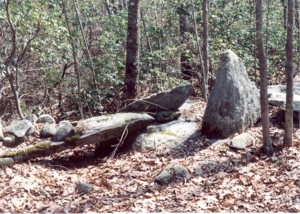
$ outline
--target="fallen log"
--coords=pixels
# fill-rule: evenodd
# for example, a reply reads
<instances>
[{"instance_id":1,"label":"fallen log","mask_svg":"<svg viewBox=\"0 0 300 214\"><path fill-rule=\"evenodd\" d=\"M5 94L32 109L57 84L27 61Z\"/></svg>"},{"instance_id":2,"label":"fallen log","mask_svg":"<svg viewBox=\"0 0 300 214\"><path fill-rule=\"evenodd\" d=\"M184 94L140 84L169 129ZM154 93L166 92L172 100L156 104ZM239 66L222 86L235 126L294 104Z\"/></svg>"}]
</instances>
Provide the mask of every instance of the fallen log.
<instances>
[{"instance_id":1,"label":"fallen log","mask_svg":"<svg viewBox=\"0 0 300 214\"><path fill-rule=\"evenodd\" d=\"M63 141L59 142L45 141L37 143L37 144L20 149L0 154L0 165L9 165L22 162L39 157L47 156L69 149L85 145L102 143L109 142L109 140L116 139L121 137L124 131L128 131L128 133L136 133L144 129L149 125L154 122L153 118L147 114L131 113L120 113L113 115L96 117L85 120L78 123L75 129L75 135L67 138Z\"/></svg>"}]
</instances>

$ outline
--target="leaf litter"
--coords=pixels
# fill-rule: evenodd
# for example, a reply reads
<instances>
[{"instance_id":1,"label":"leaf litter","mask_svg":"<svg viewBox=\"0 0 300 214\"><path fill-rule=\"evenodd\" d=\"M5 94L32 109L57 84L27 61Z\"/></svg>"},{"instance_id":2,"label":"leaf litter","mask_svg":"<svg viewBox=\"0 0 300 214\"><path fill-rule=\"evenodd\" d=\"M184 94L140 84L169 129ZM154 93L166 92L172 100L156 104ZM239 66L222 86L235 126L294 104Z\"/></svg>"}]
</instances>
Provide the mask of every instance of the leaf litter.
<instances>
[{"instance_id":1,"label":"leaf litter","mask_svg":"<svg viewBox=\"0 0 300 214\"><path fill-rule=\"evenodd\" d=\"M247 131L255 138L244 150L235 151L217 142L213 143L204 136L190 140L189 144L180 149L172 149L167 152L163 151L132 151L117 155L114 159L85 156L82 150L88 148L79 148L75 151L67 151L44 158L40 158L29 162L0 168L0 212L58 212L63 213L72 212L76 213L87 212L300 212L300 165L299 130L295 129L295 145L290 148L279 149L282 140L283 130L273 125L271 129L272 138L277 152L271 157L264 156L260 150L262 143L261 126L251 128ZM187 168L192 176L189 180L175 181L167 185L161 186L153 182L155 177L162 169L170 163L179 163ZM183 118L188 119L194 119L200 123L205 107L204 101L193 100L191 109L184 111ZM88 195L75 190L77 182L84 182L93 185L93 189ZM272 114L276 112L273 108Z\"/></svg>"}]
</instances>

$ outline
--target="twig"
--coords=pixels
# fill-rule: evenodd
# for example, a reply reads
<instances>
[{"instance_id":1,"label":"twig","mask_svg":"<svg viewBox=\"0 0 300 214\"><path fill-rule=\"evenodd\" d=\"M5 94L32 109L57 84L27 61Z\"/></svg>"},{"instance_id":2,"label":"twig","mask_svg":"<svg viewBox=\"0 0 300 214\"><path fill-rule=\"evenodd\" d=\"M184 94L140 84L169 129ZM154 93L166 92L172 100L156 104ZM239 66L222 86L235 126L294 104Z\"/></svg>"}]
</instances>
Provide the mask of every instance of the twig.
<instances>
[{"instance_id":1,"label":"twig","mask_svg":"<svg viewBox=\"0 0 300 214\"><path fill-rule=\"evenodd\" d=\"M110 157L110 159L114 158L115 155L117 151L123 144L125 140L128 135L128 127L130 123L127 123L127 125L125 127L121 137L118 144L117 143L116 147L112 153Z\"/></svg>"}]
</instances>

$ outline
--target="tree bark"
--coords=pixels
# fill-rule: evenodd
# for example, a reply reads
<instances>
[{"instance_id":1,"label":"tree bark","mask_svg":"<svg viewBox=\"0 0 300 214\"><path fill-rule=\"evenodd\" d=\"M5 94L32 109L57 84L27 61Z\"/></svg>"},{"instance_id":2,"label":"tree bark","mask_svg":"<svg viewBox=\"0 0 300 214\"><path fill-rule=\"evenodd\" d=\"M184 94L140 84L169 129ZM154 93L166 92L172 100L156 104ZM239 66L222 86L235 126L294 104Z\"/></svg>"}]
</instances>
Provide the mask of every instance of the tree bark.
<instances>
[{"instance_id":1,"label":"tree bark","mask_svg":"<svg viewBox=\"0 0 300 214\"><path fill-rule=\"evenodd\" d=\"M203 32L203 42L202 46L203 54L203 59L204 71L206 79L205 80L205 85L207 93L208 93L208 83L209 65L209 58L208 53L209 55L208 44L208 36L209 38L208 29L208 15L209 17L208 10L209 0L203 0L202 5L203 20L202 24Z\"/></svg>"},{"instance_id":2,"label":"tree bark","mask_svg":"<svg viewBox=\"0 0 300 214\"><path fill-rule=\"evenodd\" d=\"M198 73L197 71L197 75L199 80L200 85L202 83L203 90L202 95L206 102L208 99L208 93L207 89L208 89L207 85L207 81L205 81L207 78L204 71L204 64L202 55L201 51L201 47L199 39L196 20L195 9L194 1L192 0L191 0L192 6L192 12L194 28L196 39L197 48L198 54L198 59L201 69L202 78L199 71Z\"/></svg>"},{"instance_id":3,"label":"tree bark","mask_svg":"<svg viewBox=\"0 0 300 214\"><path fill-rule=\"evenodd\" d=\"M299 73L300 69L300 0L295 0L295 26L297 30L297 38L298 44L297 49L298 55L297 68L295 69L294 76L298 73Z\"/></svg>"},{"instance_id":4,"label":"tree bark","mask_svg":"<svg viewBox=\"0 0 300 214\"><path fill-rule=\"evenodd\" d=\"M261 113L262 120L263 142L263 150L265 154L270 155L273 153L272 141L271 140L269 128L269 110L268 106L267 85L267 59L264 45L263 36L263 0L257 0L256 3L256 37L257 53L257 57L259 61L260 81L260 91Z\"/></svg>"},{"instance_id":5,"label":"tree bark","mask_svg":"<svg viewBox=\"0 0 300 214\"><path fill-rule=\"evenodd\" d=\"M185 9L183 5L181 5L181 9L179 12L179 27L181 39L181 43L185 45L187 49L187 47L188 43L186 33L190 32L189 31L189 24L187 11L185 11ZM188 57L186 51L184 51L180 56L181 72L183 79L188 80L190 80L192 75L192 68Z\"/></svg>"},{"instance_id":6,"label":"tree bark","mask_svg":"<svg viewBox=\"0 0 300 214\"><path fill-rule=\"evenodd\" d=\"M72 54L74 62L74 70L76 75L77 85L77 91L78 105L81 117L82 120L84 117L83 113L83 109L81 101L81 77L79 69L78 59L77 54L77 50L74 39L72 35L72 33L70 23L67 14L65 0L62 0L63 11L65 18L66 23L70 41L71 46L72 50Z\"/></svg>"},{"instance_id":7,"label":"tree bark","mask_svg":"<svg viewBox=\"0 0 300 214\"><path fill-rule=\"evenodd\" d=\"M286 146L292 146L293 128L293 38L294 16L294 0L288 0L288 9L287 24L286 31L287 29L286 46L286 67L285 65L286 71L287 86L286 93L286 98L285 119L285 123L284 144Z\"/></svg>"},{"instance_id":8,"label":"tree bark","mask_svg":"<svg viewBox=\"0 0 300 214\"><path fill-rule=\"evenodd\" d=\"M140 40L140 31L139 27L140 13L140 0L130 0L128 4L128 25L127 44L126 67L125 77L124 84L124 95L126 100L134 99L137 95L138 84L139 66L139 62Z\"/></svg>"}]
</instances>

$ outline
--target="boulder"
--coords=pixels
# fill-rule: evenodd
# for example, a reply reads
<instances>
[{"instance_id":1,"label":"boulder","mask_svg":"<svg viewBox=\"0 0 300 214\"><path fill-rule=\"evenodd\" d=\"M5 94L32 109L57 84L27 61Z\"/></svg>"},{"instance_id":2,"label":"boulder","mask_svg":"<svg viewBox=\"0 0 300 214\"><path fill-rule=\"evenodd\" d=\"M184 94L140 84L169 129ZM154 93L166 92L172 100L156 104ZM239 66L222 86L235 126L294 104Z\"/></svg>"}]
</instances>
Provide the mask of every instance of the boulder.
<instances>
[{"instance_id":1,"label":"boulder","mask_svg":"<svg viewBox=\"0 0 300 214\"><path fill-rule=\"evenodd\" d=\"M55 120L51 115L47 114L42 114L44 115L40 115L37 120L36 123L55 123Z\"/></svg>"},{"instance_id":2,"label":"boulder","mask_svg":"<svg viewBox=\"0 0 300 214\"><path fill-rule=\"evenodd\" d=\"M29 115L24 119L26 119L30 121L30 122L35 123L38 119L38 118L35 114L31 114Z\"/></svg>"},{"instance_id":3,"label":"boulder","mask_svg":"<svg viewBox=\"0 0 300 214\"><path fill-rule=\"evenodd\" d=\"M19 138L21 138L23 137L31 131L29 130L33 130L34 128L33 124L28 120L24 119L25 120L17 121L13 123L9 126L5 127L3 131L5 135L6 133L11 134Z\"/></svg>"},{"instance_id":4,"label":"boulder","mask_svg":"<svg viewBox=\"0 0 300 214\"><path fill-rule=\"evenodd\" d=\"M136 139L133 144L133 148L137 150L145 149L148 150L166 150L173 148L177 148L183 145L186 140L193 135L198 134L198 124L195 122L187 122L179 120L173 121L165 124L157 125L152 125L147 128L147 131L139 135Z\"/></svg>"},{"instance_id":5,"label":"boulder","mask_svg":"<svg viewBox=\"0 0 300 214\"><path fill-rule=\"evenodd\" d=\"M187 100L189 96L193 93L194 89L192 85L188 83L188 85L179 86L171 90L166 91L155 94L152 95L135 101L127 106L123 109L120 111L125 112L148 112L169 111L177 111L182 104Z\"/></svg>"},{"instance_id":6,"label":"boulder","mask_svg":"<svg viewBox=\"0 0 300 214\"><path fill-rule=\"evenodd\" d=\"M71 136L74 135L75 131L73 125L68 121L67 120L59 122L59 125L57 129L55 134L54 135L51 140L54 142L57 142L62 141L66 138Z\"/></svg>"},{"instance_id":7,"label":"boulder","mask_svg":"<svg viewBox=\"0 0 300 214\"><path fill-rule=\"evenodd\" d=\"M253 140L255 139L251 136L251 135L247 133L243 133L243 134L238 135L232 138L227 144L230 148L236 149L238 150L242 150L246 149L247 144L249 143Z\"/></svg>"},{"instance_id":8,"label":"boulder","mask_svg":"<svg viewBox=\"0 0 300 214\"><path fill-rule=\"evenodd\" d=\"M56 133L57 132L56 125L54 124L47 124L44 126L43 127L40 132L40 137L43 138L53 137Z\"/></svg>"},{"instance_id":9,"label":"boulder","mask_svg":"<svg viewBox=\"0 0 300 214\"><path fill-rule=\"evenodd\" d=\"M161 185L164 184L168 184L178 179L190 179L190 177L191 177L189 172L186 168L179 164L169 164L155 177L154 181L159 184Z\"/></svg>"},{"instance_id":10,"label":"boulder","mask_svg":"<svg viewBox=\"0 0 300 214\"><path fill-rule=\"evenodd\" d=\"M286 85L271 85L273 86L268 86L268 100L269 104L285 108L286 100ZM298 123L299 126L299 122L300 116L299 118L300 112L300 83L295 83L293 86L294 95L293 96L293 105L294 121Z\"/></svg>"},{"instance_id":11,"label":"boulder","mask_svg":"<svg viewBox=\"0 0 300 214\"><path fill-rule=\"evenodd\" d=\"M78 139L74 139L74 144L90 144L101 143L103 146L107 143L111 143L110 139L111 140L120 138L126 129L129 135L136 134L145 129L149 125L154 122L154 118L144 113L118 113L111 115L105 115L97 117L90 118L79 122L75 128L75 138L78 136Z\"/></svg>"},{"instance_id":12,"label":"boulder","mask_svg":"<svg viewBox=\"0 0 300 214\"><path fill-rule=\"evenodd\" d=\"M202 132L209 136L221 138L226 138L234 133L241 132L252 126L260 118L260 105L259 92L254 83L250 81L243 63L236 54L229 50L227 50L220 55L220 63L216 79L214 88L213 88L206 107L202 123Z\"/></svg>"}]
</instances>

